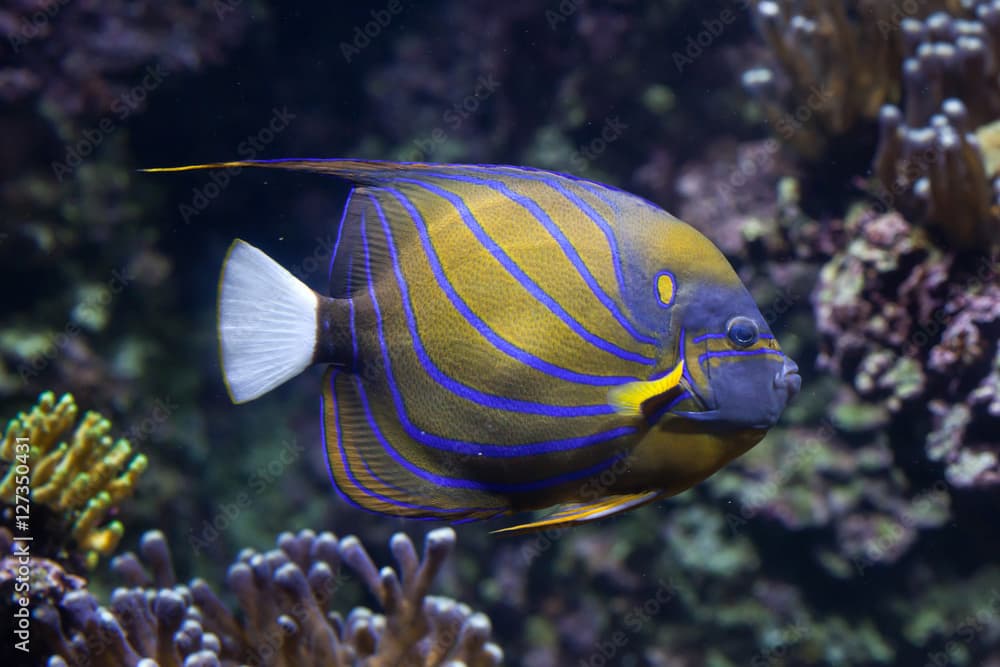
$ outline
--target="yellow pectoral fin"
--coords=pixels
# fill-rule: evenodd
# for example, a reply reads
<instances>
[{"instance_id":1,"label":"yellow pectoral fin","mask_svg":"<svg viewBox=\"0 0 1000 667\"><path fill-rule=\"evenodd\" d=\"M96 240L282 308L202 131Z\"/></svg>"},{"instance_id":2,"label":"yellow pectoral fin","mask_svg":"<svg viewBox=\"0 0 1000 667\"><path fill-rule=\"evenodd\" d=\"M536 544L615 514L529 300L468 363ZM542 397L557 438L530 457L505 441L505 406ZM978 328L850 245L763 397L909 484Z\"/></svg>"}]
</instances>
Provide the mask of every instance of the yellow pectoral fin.
<instances>
[{"instance_id":1,"label":"yellow pectoral fin","mask_svg":"<svg viewBox=\"0 0 1000 667\"><path fill-rule=\"evenodd\" d=\"M655 380L637 381L614 387L608 391L609 404L620 414L637 416L642 414L642 405L649 399L662 395L679 386L684 370L683 358L675 368L661 378Z\"/></svg>"},{"instance_id":2,"label":"yellow pectoral fin","mask_svg":"<svg viewBox=\"0 0 1000 667\"><path fill-rule=\"evenodd\" d=\"M546 518L538 521L492 531L493 534L517 535L553 527L567 527L600 519L635 508L653 501L660 497L664 493L660 490L639 494L618 495L605 498L589 503L578 503L565 506L560 510Z\"/></svg>"}]
</instances>

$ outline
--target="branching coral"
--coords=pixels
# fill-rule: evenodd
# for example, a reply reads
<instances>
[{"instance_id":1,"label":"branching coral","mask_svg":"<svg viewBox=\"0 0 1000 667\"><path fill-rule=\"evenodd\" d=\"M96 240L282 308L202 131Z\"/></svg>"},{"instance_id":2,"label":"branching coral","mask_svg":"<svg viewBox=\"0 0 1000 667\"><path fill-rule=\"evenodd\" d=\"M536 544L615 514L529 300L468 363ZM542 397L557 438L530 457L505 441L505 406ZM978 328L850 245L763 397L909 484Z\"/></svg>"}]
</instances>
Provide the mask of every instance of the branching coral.
<instances>
[{"instance_id":1,"label":"branching coral","mask_svg":"<svg viewBox=\"0 0 1000 667\"><path fill-rule=\"evenodd\" d=\"M71 394L64 394L57 403L52 392L44 392L30 412L22 413L8 424L0 452L0 458L9 464L0 485L0 500L9 505L15 502L17 470L28 470L31 503L47 506L68 526L68 533L88 568L96 566L99 556L112 553L124 532L121 523L115 520L105 523L107 516L117 504L133 494L138 478L146 470L147 462L145 455L134 453L128 439L113 439L109 434L112 424L98 413L89 412L70 434L77 419L78 409ZM18 443L29 445L26 456L18 450Z\"/></svg>"},{"instance_id":2,"label":"branching coral","mask_svg":"<svg viewBox=\"0 0 1000 667\"><path fill-rule=\"evenodd\" d=\"M49 661L50 667L85 664L101 667L124 665L179 667L254 665L279 667L398 666L430 667L436 665L484 667L500 664L502 651L489 641L491 626L487 617L447 598L426 595L431 584L455 547L455 532L448 528L428 532L422 559L407 536L398 532L389 542L399 569L377 567L355 536L338 539L331 533L284 533L277 539L277 548L262 554L246 549L228 571L227 584L240 603L240 614L234 615L205 581L196 579L186 586L177 584L165 539L159 532L148 532L141 541L141 559L130 553L116 558L112 566L129 587L113 591L110 607L101 606L88 590L69 591L56 608L40 615L55 654ZM345 616L326 612L330 599L342 584L341 563L350 566L380 603L382 614L359 606Z\"/></svg>"}]
</instances>

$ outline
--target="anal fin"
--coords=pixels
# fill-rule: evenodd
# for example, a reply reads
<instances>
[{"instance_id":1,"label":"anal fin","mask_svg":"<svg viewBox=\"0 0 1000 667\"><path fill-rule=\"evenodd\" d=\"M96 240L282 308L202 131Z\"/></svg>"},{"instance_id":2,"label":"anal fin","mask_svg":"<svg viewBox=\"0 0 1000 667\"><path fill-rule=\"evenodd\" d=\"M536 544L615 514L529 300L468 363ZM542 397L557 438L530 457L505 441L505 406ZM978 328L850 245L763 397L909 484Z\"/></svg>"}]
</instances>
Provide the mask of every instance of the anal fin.
<instances>
[{"instance_id":1,"label":"anal fin","mask_svg":"<svg viewBox=\"0 0 1000 667\"><path fill-rule=\"evenodd\" d=\"M323 419L328 465L335 485L350 502L365 509L389 515L450 520L484 519L508 512L508 502L501 497L473 488L423 454L420 445L410 439L396 422L370 403L359 378L331 366L324 377L323 398Z\"/></svg>"},{"instance_id":2,"label":"anal fin","mask_svg":"<svg viewBox=\"0 0 1000 667\"><path fill-rule=\"evenodd\" d=\"M657 490L645 493L609 496L589 503L576 503L563 506L560 510L541 520L493 531L494 534L517 535L555 527L567 527L597 520L636 508L654 501L663 495L663 491Z\"/></svg>"}]
</instances>

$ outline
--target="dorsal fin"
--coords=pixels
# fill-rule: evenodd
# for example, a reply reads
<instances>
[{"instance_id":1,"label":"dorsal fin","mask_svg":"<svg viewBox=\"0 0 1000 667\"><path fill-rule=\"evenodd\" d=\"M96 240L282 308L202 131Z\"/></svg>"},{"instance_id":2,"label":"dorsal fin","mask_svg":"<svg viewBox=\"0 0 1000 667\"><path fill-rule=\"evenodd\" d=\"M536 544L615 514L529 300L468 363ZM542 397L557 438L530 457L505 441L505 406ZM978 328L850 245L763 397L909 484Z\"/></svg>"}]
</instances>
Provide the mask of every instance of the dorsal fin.
<instances>
[{"instance_id":1,"label":"dorsal fin","mask_svg":"<svg viewBox=\"0 0 1000 667\"><path fill-rule=\"evenodd\" d=\"M139 171L154 173L249 167L302 171L329 175L348 181L356 186L350 192L337 232L330 272L329 292L331 297L342 298L353 295L359 286L367 283L363 249L360 231L362 221L371 226L389 225L396 248L405 253L406 245L415 239L416 233L413 212L418 211L426 221L434 219L434 212L448 205L409 181L430 176L435 172L459 170L456 166L425 163L406 163L342 159L281 159L208 163L176 167L143 169ZM374 279L392 268L383 234L369 234L369 269Z\"/></svg>"},{"instance_id":2,"label":"dorsal fin","mask_svg":"<svg viewBox=\"0 0 1000 667\"><path fill-rule=\"evenodd\" d=\"M369 187L356 187L350 192L337 234L330 270L329 295L335 298L346 298L354 295L358 288L368 284L367 275L370 270L375 277L392 266L384 235L367 233L367 259L361 232L362 225L367 225L369 230L380 225L382 217L386 217L385 208L379 199L384 199L384 192Z\"/></svg>"}]
</instances>

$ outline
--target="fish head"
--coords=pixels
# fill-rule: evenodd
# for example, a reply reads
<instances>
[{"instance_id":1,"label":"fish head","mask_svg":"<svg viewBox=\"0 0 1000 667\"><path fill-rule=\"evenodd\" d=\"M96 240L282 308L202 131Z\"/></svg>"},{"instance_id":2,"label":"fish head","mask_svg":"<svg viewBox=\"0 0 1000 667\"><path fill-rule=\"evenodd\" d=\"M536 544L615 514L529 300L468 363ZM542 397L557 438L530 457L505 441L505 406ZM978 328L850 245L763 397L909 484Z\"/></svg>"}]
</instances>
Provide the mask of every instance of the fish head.
<instances>
[{"instance_id":1,"label":"fish head","mask_svg":"<svg viewBox=\"0 0 1000 667\"><path fill-rule=\"evenodd\" d=\"M675 368L680 361L684 367L678 395L670 394L664 399L669 401L657 415L669 414L700 422L704 430L765 430L773 426L802 385L797 365L781 351L780 346L759 308L723 253L698 230L668 215L638 211L644 217L640 223L629 227L630 266L635 280L627 296L637 320L656 333L661 343L662 368Z\"/></svg>"},{"instance_id":2,"label":"fish head","mask_svg":"<svg viewBox=\"0 0 1000 667\"><path fill-rule=\"evenodd\" d=\"M776 423L788 403L802 387L797 364L782 352L776 338L747 290L738 281L724 285L706 282L694 290L681 318L678 353L683 360L684 372L681 383L692 399L671 412L676 416L698 421L719 429L740 429L767 430Z\"/></svg>"}]
</instances>

